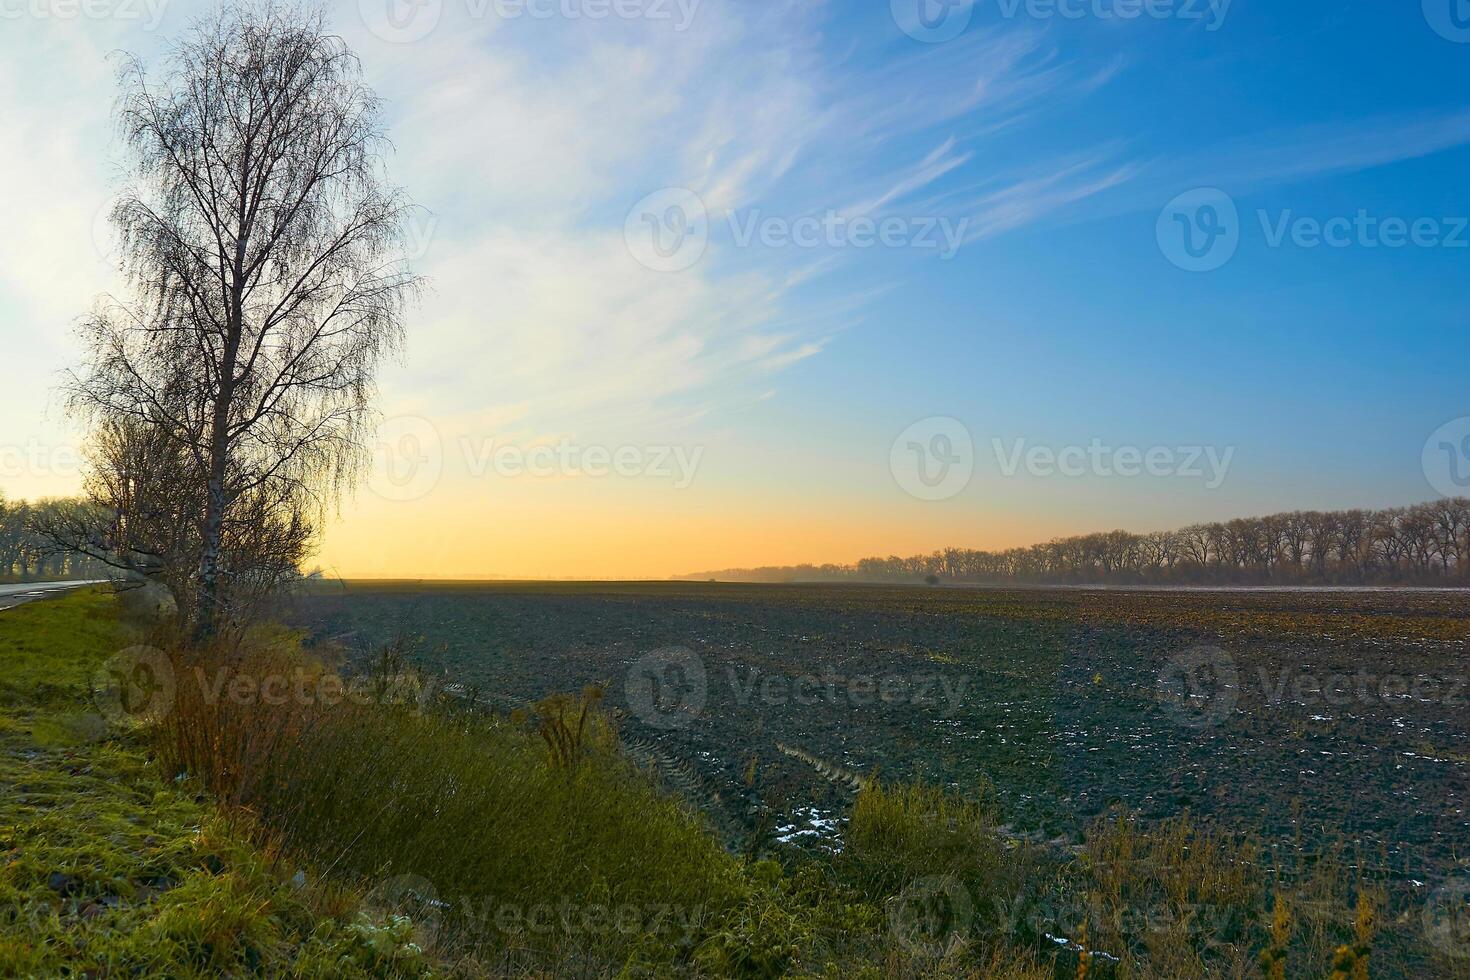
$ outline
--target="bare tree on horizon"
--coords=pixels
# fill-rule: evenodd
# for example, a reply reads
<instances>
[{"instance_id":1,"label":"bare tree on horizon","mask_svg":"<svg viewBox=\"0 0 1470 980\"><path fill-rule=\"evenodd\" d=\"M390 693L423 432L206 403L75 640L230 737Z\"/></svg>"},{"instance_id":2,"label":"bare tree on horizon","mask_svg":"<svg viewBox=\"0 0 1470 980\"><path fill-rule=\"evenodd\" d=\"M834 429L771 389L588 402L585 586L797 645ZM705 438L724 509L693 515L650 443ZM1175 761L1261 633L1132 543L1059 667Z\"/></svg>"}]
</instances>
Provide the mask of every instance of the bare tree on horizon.
<instances>
[{"instance_id":1,"label":"bare tree on horizon","mask_svg":"<svg viewBox=\"0 0 1470 980\"><path fill-rule=\"evenodd\" d=\"M131 56L121 66L117 124L133 163L127 189L111 214L121 240L122 267L133 293L126 301L107 296L81 325L87 360L66 384L71 407L94 424L125 418L165 433L189 468L199 502L194 611L195 635L208 637L219 625L232 524L257 519L260 500L278 500L295 514L319 512L361 473L378 364L402 342L402 311L420 283L403 262L404 221L412 204L386 180L379 99L362 83L360 62L340 39L326 32L324 13L269 3L231 6L197 23L173 48L160 78Z\"/></svg>"}]
</instances>

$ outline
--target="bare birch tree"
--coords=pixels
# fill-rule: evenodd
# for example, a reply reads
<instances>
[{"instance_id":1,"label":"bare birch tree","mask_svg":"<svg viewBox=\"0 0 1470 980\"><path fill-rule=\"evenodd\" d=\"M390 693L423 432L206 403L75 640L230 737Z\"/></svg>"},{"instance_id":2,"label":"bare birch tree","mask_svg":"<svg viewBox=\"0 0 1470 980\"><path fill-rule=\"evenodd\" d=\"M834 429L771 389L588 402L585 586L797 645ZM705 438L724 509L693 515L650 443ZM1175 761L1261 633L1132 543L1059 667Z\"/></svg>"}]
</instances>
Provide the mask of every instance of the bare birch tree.
<instances>
[{"instance_id":1,"label":"bare birch tree","mask_svg":"<svg viewBox=\"0 0 1470 980\"><path fill-rule=\"evenodd\" d=\"M270 2L235 6L195 24L155 77L137 58L124 61L117 124L133 165L127 189L112 214L131 295L102 302L81 328L89 357L69 384L72 405L95 420L124 418L160 428L180 449L199 491L195 632L204 637L217 629L229 570L221 555L231 522L260 520L259 501L276 501L296 515L327 505L361 470L378 364L401 340L403 306L419 284L402 259L408 200L386 180L380 103L363 82L360 63L340 39L327 33L322 14Z\"/></svg>"}]
</instances>

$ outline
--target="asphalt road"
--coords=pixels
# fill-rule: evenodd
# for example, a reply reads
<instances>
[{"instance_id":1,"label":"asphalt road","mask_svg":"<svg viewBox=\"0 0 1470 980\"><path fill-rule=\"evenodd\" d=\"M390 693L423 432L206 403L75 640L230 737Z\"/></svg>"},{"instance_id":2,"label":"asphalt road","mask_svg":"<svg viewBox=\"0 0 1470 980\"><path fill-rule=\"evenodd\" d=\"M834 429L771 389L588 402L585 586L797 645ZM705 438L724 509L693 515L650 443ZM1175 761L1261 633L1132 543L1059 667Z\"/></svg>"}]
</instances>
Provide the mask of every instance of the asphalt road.
<instances>
[{"instance_id":1,"label":"asphalt road","mask_svg":"<svg viewBox=\"0 0 1470 980\"><path fill-rule=\"evenodd\" d=\"M0 611L6 610L30 601L59 595L77 588L98 583L94 581L67 581L61 582L27 583L11 585L0 585Z\"/></svg>"}]
</instances>

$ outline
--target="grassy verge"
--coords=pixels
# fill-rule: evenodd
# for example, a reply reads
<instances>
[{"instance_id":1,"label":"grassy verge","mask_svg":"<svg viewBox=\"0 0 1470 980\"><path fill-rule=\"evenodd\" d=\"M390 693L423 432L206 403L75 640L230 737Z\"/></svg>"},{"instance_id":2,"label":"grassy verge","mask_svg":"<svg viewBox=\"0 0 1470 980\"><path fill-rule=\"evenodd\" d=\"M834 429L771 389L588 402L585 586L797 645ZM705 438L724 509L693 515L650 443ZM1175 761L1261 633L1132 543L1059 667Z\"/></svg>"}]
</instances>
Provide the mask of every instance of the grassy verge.
<instances>
[{"instance_id":1,"label":"grassy verge","mask_svg":"<svg viewBox=\"0 0 1470 980\"><path fill-rule=\"evenodd\" d=\"M252 840L247 830L192 788L166 777L141 739L109 733L89 702L89 679L110 655L133 640L114 615L112 599L98 589L31 605L0 613L0 926L0 976L31 977L88 976L216 977L227 973L309 977L390 975L396 952L359 927L356 898L350 892L292 885L290 866Z\"/></svg>"}]
</instances>

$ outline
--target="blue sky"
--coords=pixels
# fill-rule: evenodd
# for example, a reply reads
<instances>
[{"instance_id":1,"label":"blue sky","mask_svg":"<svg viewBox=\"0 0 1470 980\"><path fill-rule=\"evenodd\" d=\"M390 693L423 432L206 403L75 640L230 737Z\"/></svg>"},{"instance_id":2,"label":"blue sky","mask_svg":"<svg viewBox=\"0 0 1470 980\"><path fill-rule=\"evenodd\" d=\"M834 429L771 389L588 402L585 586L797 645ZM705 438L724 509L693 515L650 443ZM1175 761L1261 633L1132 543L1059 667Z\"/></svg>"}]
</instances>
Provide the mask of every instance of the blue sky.
<instances>
[{"instance_id":1,"label":"blue sky","mask_svg":"<svg viewBox=\"0 0 1470 980\"><path fill-rule=\"evenodd\" d=\"M434 289L409 325L408 358L384 371L382 407L389 424L414 429L434 457L433 479L407 496L368 483L325 536L324 560L347 572L644 576L767 561L840 560L949 545L996 546L1104 527L1145 529L1281 509L1409 503L1436 495L1420 456L1438 426L1470 414L1464 367L1470 360L1470 189L1470 31L1457 28L1451 0L1395 4L1180 0L1124 21L1112 3L999 0L932 6L927 41L906 0L867 4L625 0L632 17L595 17L599 0L499 0L336 4L332 19L387 102L394 177L425 207L414 260ZM63 19L40 0L10 7L0 45L0 178L21 191L0 203L0 349L7 351L0 444L10 448L0 488L12 496L68 492L77 476L64 451L79 438L47 398L57 370L74 357L67 327L99 291L120 286L91 241L116 172L106 121L112 94L106 53L117 46L154 56L205 4L99 0L104 16ZM567 470L532 479L474 469L466 445L551 444L698 450L698 474L679 488L651 473L598 479ZM1038 446L1208 447L1233 453L1224 479L1001 471L992 440ZM957 419L974 446L964 487L933 501L910 493L890 451L905 428L929 419ZM1178 267L1177 211L1198 230L1200 188L1233 206L1233 252L1203 273ZM655 229L673 202L708 229L708 243L658 269L637 241L645 210ZM1419 242L1393 248L1353 224L1419 221ZM855 247L862 220L892 223L890 246ZM805 218L829 223L810 248L782 243ZM1336 219L1343 247L1293 241Z\"/></svg>"}]
</instances>

